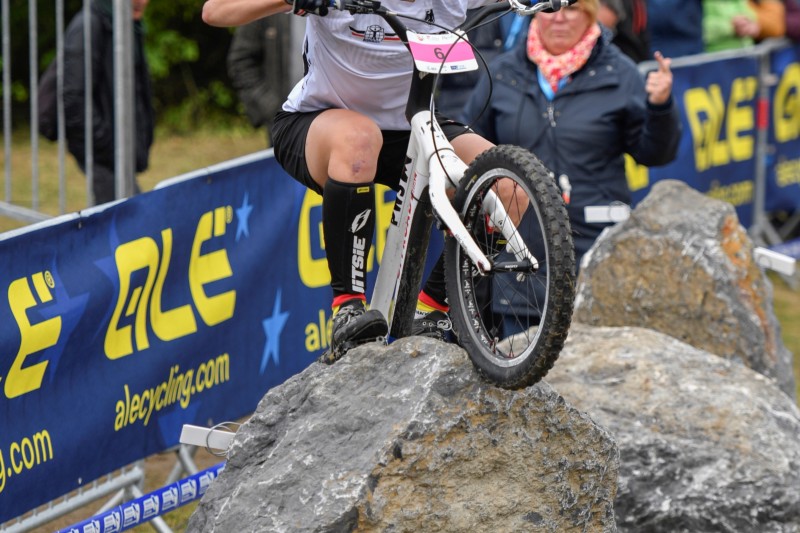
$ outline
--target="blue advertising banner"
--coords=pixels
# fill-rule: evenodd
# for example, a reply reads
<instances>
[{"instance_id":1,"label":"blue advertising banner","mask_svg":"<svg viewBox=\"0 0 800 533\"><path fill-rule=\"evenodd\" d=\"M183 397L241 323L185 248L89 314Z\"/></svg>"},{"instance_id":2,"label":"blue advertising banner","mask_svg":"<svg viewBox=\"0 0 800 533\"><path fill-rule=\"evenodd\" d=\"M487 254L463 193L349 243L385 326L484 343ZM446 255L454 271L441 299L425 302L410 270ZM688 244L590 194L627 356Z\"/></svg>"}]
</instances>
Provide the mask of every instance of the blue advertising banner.
<instances>
[{"instance_id":1,"label":"blue advertising banner","mask_svg":"<svg viewBox=\"0 0 800 533\"><path fill-rule=\"evenodd\" d=\"M765 208L767 212L781 211L794 212L800 205L800 44L792 47L781 49L771 55L771 71L777 74L776 82L771 91L771 115L769 143L774 147L774 153L770 156L767 176L766 203Z\"/></svg>"},{"instance_id":2,"label":"blue advertising banner","mask_svg":"<svg viewBox=\"0 0 800 533\"><path fill-rule=\"evenodd\" d=\"M181 181L83 215L72 215L0 241L0 324L0 524L128 464L176 445L184 423L207 426L251 414L266 391L308 366L328 347L331 294L321 232L321 197L289 179L271 156L263 155L225 169ZM393 192L380 193L376 209L387 225L393 204ZM381 253L384 239L378 237L369 257L370 283L374 282L376 246Z\"/></svg>"}]
</instances>

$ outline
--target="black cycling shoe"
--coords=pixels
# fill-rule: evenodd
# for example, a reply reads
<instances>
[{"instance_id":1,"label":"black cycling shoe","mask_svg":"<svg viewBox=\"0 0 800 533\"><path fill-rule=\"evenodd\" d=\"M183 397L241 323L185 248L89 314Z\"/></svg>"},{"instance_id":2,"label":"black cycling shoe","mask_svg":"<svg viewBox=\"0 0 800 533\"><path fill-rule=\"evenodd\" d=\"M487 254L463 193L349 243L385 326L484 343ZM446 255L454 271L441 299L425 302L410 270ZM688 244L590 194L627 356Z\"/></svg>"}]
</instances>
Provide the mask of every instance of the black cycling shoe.
<instances>
[{"instance_id":1,"label":"black cycling shoe","mask_svg":"<svg viewBox=\"0 0 800 533\"><path fill-rule=\"evenodd\" d=\"M341 358L348 350L363 344L376 341L384 342L388 333L388 324L380 312L376 310L366 310L364 303L361 299L355 298L342 304L333 319L331 348L320 356L320 361L327 364L332 364Z\"/></svg>"},{"instance_id":2,"label":"black cycling shoe","mask_svg":"<svg viewBox=\"0 0 800 533\"><path fill-rule=\"evenodd\" d=\"M420 318L415 318L412 325L411 335L417 335L424 336L446 342L451 342L452 324L449 317L445 312L435 310L430 312L426 315Z\"/></svg>"}]
</instances>

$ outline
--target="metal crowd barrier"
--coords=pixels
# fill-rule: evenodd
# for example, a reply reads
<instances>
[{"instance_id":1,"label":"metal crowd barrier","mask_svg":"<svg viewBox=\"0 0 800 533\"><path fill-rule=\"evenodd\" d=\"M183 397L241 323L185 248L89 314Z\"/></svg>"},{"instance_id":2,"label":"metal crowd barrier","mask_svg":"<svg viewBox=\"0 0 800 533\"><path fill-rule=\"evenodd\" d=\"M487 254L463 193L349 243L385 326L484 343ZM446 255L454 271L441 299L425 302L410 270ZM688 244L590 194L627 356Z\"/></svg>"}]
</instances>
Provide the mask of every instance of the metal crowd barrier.
<instances>
[{"instance_id":1,"label":"metal crowd barrier","mask_svg":"<svg viewBox=\"0 0 800 533\"><path fill-rule=\"evenodd\" d=\"M223 462L181 480L166 485L145 495L137 491L136 498L109 509L70 527L61 530L57 533L115 533L128 530L156 519L163 513L173 511L179 507L201 498L205 493L211 483L219 474L224 467ZM154 526L159 531L170 531L159 527Z\"/></svg>"},{"instance_id":2,"label":"metal crowd barrier","mask_svg":"<svg viewBox=\"0 0 800 533\"><path fill-rule=\"evenodd\" d=\"M30 165L30 200L24 202L14 197L12 184L26 178L12 174L12 128L14 121L12 110L13 81L11 75L13 58L25 55L20 51L11 51L11 33L18 28L11 28L10 16L2 16L2 58L4 181L4 194L0 204L0 215L26 222L37 222L51 217L42 210L40 191L40 155L38 127L38 102L36 96L38 92L41 53L38 46L39 24L38 1L28 0L26 5L16 1L12 10L9 0L0 0L2 14L12 14L27 6L28 18L27 28L19 28L28 34L29 78L28 82L31 160ZM117 198L127 197L134 191L134 137L126 126L134 120L132 95L134 91L132 45L133 36L131 4L129 0L113 0L115 65L114 72L116 127L115 133L116 175ZM63 78L65 17L64 0L54 0L52 12L48 10L42 20L55 20L56 32L56 57L58 76L57 110L59 123L58 148L58 215L66 212L66 146L64 126ZM85 114L87 147L85 155L86 167L86 206L92 205L92 165L94 150L91 142L92 109L91 100L87 99ZM82 10L86 30L84 40L87 94L90 90L92 77L91 64L90 0L84 0Z\"/></svg>"}]
</instances>

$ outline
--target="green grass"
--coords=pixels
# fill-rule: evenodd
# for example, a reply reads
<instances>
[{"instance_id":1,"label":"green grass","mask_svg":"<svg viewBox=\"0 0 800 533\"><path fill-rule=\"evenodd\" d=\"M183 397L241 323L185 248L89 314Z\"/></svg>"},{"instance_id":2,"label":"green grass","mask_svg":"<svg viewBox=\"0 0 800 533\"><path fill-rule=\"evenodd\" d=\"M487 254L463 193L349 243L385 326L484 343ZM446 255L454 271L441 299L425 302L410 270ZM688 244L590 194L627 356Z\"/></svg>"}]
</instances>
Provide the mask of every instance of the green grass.
<instances>
[{"instance_id":1,"label":"green grass","mask_svg":"<svg viewBox=\"0 0 800 533\"><path fill-rule=\"evenodd\" d=\"M204 130L181 136L157 135L151 155L151 168L138 177L143 191L151 190L159 181L265 149L264 132L243 128L219 132ZM800 385L800 290L792 290L780 277L770 275L774 289L774 308L781 327L784 344L794 355L794 369L796 381ZM31 207L31 157L30 140L26 132L15 135L13 142L12 165L14 181L12 200L27 207ZM59 214L56 144L41 140L40 145L39 168L40 181L39 186L41 204L47 213L54 215ZM68 153L66 169L68 192L66 199L66 213L86 208L86 185L83 176ZM174 463L173 454L159 454L146 460L147 481L143 491L148 492L162 486ZM67 527L94 514L104 502L99 502L35 530L40 533L51 532L57 529ZM162 517L171 529L177 533L185 530L189 518L196 506L196 502L182 507ZM222 460L201 450L196 458L201 469L218 463ZM0 216L0 232L26 224ZM151 525L143 525L132 530L141 533L154 531Z\"/></svg>"},{"instance_id":2,"label":"green grass","mask_svg":"<svg viewBox=\"0 0 800 533\"><path fill-rule=\"evenodd\" d=\"M798 402L800 403L800 289L791 289L783 279L775 275L769 275L773 282L774 292L774 307L776 315L781 325L781 333L784 344L789 351L794 354L793 365L797 391Z\"/></svg>"},{"instance_id":3,"label":"green grass","mask_svg":"<svg viewBox=\"0 0 800 533\"><path fill-rule=\"evenodd\" d=\"M262 150L266 147L265 132L247 127L218 131L200 130L187 135L165 135L159 131L152 149L149 169L137 178L143 191L151 190L158 182L234 158ZM28 208L33 208L32 181L34 170L31 142L28 132L21 131L13 135L11 161L11 203ZM39 153L36 159L38 171L39 210L48 215L61 215L59 195L59 163L56 143L39 138ZM66 183L65 213L72 213L87 207L87 187L85 179L71 155L66 153L64 163L64 172ZM0 232L24 226L29 223L0 216ZM0 189L0 199L6 201L5 180ZM0 168L6 167L4 162Z\"/></svg>"}]
</instances>

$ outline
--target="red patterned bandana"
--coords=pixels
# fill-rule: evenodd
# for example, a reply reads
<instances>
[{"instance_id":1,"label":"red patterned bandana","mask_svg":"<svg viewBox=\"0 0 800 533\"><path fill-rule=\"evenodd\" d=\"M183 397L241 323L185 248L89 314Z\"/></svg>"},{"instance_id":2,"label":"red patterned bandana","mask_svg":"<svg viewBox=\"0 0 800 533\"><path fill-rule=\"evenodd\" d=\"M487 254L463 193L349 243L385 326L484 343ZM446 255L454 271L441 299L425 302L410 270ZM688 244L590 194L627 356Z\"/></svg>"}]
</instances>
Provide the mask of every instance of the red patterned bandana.
<instances>
[{"instance_id":1,"label":"red patterned bandana","mask_svg":"<svg viewBox=\"0 0 800 533\"><path fill-rule=\"evenodd\" d=\"M530 60L537 65L555 93L557 90L559 81L575 72L585 65L601 33L599 26L595 23L591 24L579 41L570 49L561 55L553 55L546 51L542 43L536 18L530 25L527 42L527 55Z\"/></svg>"}]
</instances>

